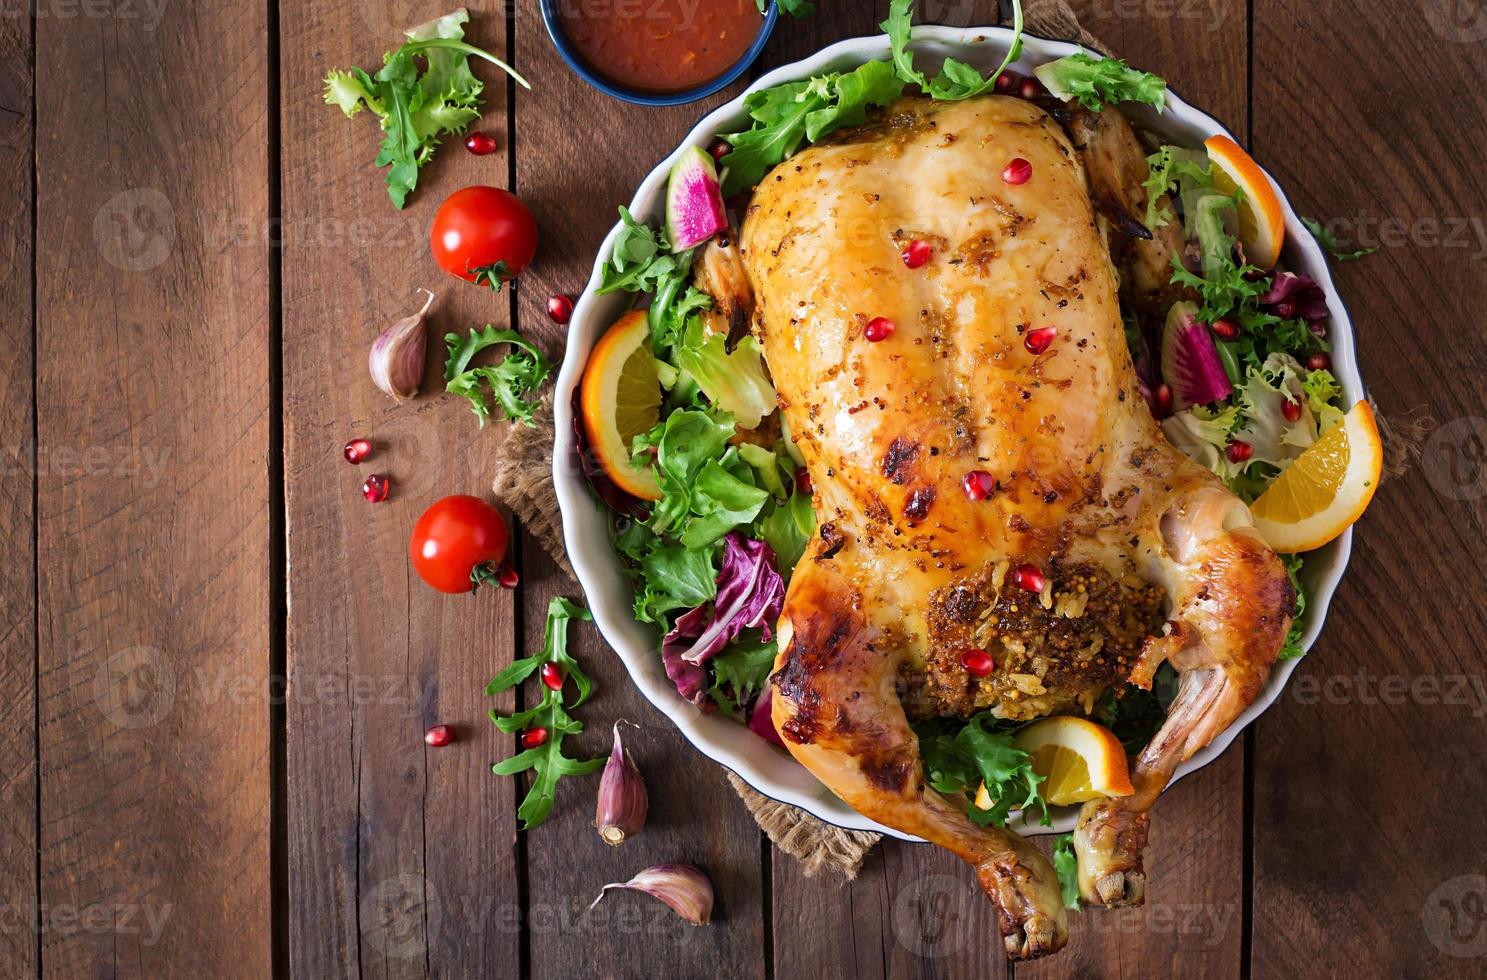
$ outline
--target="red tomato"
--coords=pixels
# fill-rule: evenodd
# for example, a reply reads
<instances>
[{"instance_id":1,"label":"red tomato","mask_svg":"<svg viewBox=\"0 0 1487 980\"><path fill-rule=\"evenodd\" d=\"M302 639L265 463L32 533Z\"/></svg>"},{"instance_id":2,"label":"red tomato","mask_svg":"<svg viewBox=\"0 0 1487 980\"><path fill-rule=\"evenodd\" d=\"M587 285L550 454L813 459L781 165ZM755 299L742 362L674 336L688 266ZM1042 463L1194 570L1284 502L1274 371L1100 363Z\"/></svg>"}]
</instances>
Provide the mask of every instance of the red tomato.
<instances>
[{"instance_id":1,"label":"red tomato","mask_svg":"<svg viewBox=\"0 0 1487 980\"><path fill-rule=\"evenodd\" d=\"M519 276L533 259L537 245L537 228L532 214L516 195L502 189L476 185L457 191L444 201L437 212L431 230L431 251L439 266L451 274L471 282L486 282L493 285Z\"/></svg>"},{"instance_id":2,"label":"red tomato","mask_svg":"<svg viewBox=\"0 0 1487 980\"><path fill-rule=\"evenodd\" d=\"M431 587L449 594L469 593L482 582L495 580L499 565L506 554L509 536L507 527L496 507L479 498L463 494L443 498L431 506L415 524L410 545L411 562L420 577Z\"/></svg>"}]
</instances>

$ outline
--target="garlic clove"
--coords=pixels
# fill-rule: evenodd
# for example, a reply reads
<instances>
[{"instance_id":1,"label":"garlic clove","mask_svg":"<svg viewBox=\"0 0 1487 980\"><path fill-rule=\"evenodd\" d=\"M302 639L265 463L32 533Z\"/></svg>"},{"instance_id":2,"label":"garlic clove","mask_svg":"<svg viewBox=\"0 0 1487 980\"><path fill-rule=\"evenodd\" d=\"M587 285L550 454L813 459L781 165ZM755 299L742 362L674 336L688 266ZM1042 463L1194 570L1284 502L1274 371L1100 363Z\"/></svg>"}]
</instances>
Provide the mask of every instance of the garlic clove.
<instances>
[{"instance_id":1,"label":"garlic clove","mask_svg":"<svg viewBox=\"0 0 1487 980\"><path fill-rule=\"evenodd\" d=\"M398 403L416 396L422 379L426 360L427 336L424 327L424 319L435 298L434 293L420 289L429 297L417 313L398 320L386 329L373 344L368 359L369 370L374 384Z\"/></svg>"},{"instance_id":2,"label":"garlic clove","mask_svg":"<svg viewBox=\"0 0 1487 980\"><path fill-rule=\"evenodd\" d=\"M603 772L599 789L594 824L603 840L614 847L643 829L648 810L648 795L642 775L622 744L619 728L620 722L615 722L612 751Z\"/></svg>"},{"instance_id":3,"label":"garlic clove","mask_svg":"<svg viewBox=\"0 0 1487 980\"><path fill-rule=\"evenodd\" d=\"M660 865L643 870L627 882L606 884L590 907L596 907L609 889L618 888L640 891L660 900L693 925L705 925L710 921L714 900L714 892L710 881L703 872L691 865L674 863Z\"/></svg>"}]
</instances>

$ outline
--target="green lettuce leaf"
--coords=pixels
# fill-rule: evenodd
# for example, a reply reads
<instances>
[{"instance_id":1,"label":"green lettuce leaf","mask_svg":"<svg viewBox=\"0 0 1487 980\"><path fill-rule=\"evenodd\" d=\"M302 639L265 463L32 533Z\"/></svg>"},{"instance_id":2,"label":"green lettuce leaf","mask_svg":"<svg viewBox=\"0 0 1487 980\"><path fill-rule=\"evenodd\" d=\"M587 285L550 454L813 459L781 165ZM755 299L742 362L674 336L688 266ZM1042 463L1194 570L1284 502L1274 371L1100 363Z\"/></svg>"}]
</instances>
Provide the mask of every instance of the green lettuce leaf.
<instances>
[{"instance_id":1,"label":"green lettuce leaf","mask_svg":"<svg viewBox=\"0 0 1487 980\"><path fill-rule=\"evenodd\" d=\"M445 367L446 390L469 400L481 426L492 416L492 399L498 412L497 420L506 419L532 425L534 413L541 402L537 392L550 376L553 365L539 349L513 329L500 329L487 325L484 330L474 330L465 338L453 333L445 335L448 356ZM510 345L511 350L500 363L489 366L470 366L474 357L487 348L502 344Z\"/></svg>"},{"instance_id":2,"label":"green lettuce leaf","mask_svg":"<svg viewBox=\"0 0 1487 980\"><path fill-rule=\"evenodd\" d=\"M1165 106L1166 83L1161 77L1132 68L1121 59L1093 56L1085 52L1079 52L1037 67L1033 73L1055 97L1065 100L1076 100L1088 110L1098 112L1110 105L1125 101L1140 102L1154 107L1160 112Z\"/></svg>"}]
</instances>

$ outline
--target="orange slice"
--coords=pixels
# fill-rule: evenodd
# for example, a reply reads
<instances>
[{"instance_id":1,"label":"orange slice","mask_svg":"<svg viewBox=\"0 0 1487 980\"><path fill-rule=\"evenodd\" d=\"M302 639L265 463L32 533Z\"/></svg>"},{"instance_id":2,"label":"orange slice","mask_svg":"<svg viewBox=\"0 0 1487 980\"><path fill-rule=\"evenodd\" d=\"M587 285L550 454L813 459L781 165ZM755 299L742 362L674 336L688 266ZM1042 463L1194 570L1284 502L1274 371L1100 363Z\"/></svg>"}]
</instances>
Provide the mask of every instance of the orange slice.
<instances>
[{"instance_id":1,"label":"orange slice","mask_svg":"<svg viewBox=\"0 0 1487 980\"><path fill-rule=\"evenodd\" d=\"M1282 553L1300 553L1318 548L1339 536L1363 514L1378 485L1382 471L1383 449L1373 412L1367 402L1359 401L1342 419L1290 464L1250 508L1258 531L1273 549Z\"/></svg>"},{"instance_id":2,"label":"orange slice","mask_svg":"<svg viewBox=\"0 0 1487 980\"><path fill-rule=\"evenodd\" d=\"M1029 753L1033 771L1044 778L1037 790L1049 804L1072 805L1099 798L1130 795L1134 791L1129 778L1127 756L1119 739L1106 728L1086 719L1072 716L1055 716L1028 725L1014 736L1014 746ZM984 782L977 792L975 803L980 809L989 809L993 804Z\"/></svg>"},{"instance_id":3,"label":"orange slice","mask_svg":"<svg viewBox=\"0 0 1487 980\"><path fill-rule=\"evenodd\" d=\"M659 422L661 393L656 364L650 348L650 331L644 311L630 311L609 329L592 350L581 381L580 410L591 450L607 475L624 491L640 499L659 500L662 496L654 474L650 467L639 468L630 463L633 437L649 431Z\"/></svg>"},{"instance_id":4,"label":"orange slice","mask_svg":"<svg viewBox=\"0 0 1487 980\"><path fill-rule=\"evenodd\" d=\"M1249 262L1263 269L1272 268L1279 259L1285 236L1284 217L1279 198L1270 179L1246 152L1227 136L1215 135L1204 143L1212 165L1212 174L1215 186L1222 193L1233 194L1236 189L1244 191L1238 209L1239 237Z\"/></svg>"}]
</instances>

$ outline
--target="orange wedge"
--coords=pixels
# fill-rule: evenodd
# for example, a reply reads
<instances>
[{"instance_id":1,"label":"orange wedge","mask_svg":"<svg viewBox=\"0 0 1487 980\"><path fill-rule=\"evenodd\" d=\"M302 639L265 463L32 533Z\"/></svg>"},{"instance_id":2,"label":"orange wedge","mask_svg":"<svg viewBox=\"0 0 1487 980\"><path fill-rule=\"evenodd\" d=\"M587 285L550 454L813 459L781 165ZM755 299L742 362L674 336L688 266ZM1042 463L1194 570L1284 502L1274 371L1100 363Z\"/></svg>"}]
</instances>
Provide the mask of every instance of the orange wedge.
<instances>
[{"instance_id":1,"label":"orange wedge","mask_svg":"<svg viewBox=\"0 0 1487 980\"><path fill-rule=\"evenodd\" d=\"M630 462L633 437L649 431L659 422L661 392L646 314L642 310L629 312L608 330L592 350L581 381L580 410L590 448L603 470L621 490L641 499L658 500L663 497L651 468L636 467Z\"/></svg>"},{"instance_id":2,"label":"orange wedge","mask_svg":"<svg viewBox=\"0 0 1487 980\"><path fill-rule=\"evenodd\" d=\"M1133 793L1125 750L1118 738L1106 728L1086 719L1072 716L1055 716L1034 723L1020 730L1013 738L1014 747L1029 753L1033 772L1045 779L1039 784L1038 791L1050 805L1072 805L1099 798L1125 796ZM990 809L993 802L983 782L974 801L980 809Z\"/></svg>"},{"instance_id":3,"label":"orange wedge","mask_svg":"<svg viewBox=\"0 0 1487 980\"><path fill-rule=\"evenodd\" d=\"M1233 194L1236 189L1244 192L1238 208L1239 237L1249 262L1263 269L1272 268L1279 259L1285 236L1284 217L1279 198L1269 178L1246 152L1228 136L1216 135L1205 141L1205 148L1213 165L1212 174L1215 186L1222 193Z\"/></svg>"},{"instance_id":4,"label":"orange wedge","mask_svg":"<svg viewBox=\"0 0 1487 980\"><path fill-rule=\"evenodd\" d=\"M1364 513L1380 481L1384 452L1373 412L1368 402L1359 401L1342 419L1290 464L1251 507L1257 530L1274 550L1281 553L1297 553L1313 550L1335 539Z\"/></svg>"}]
</instances>

